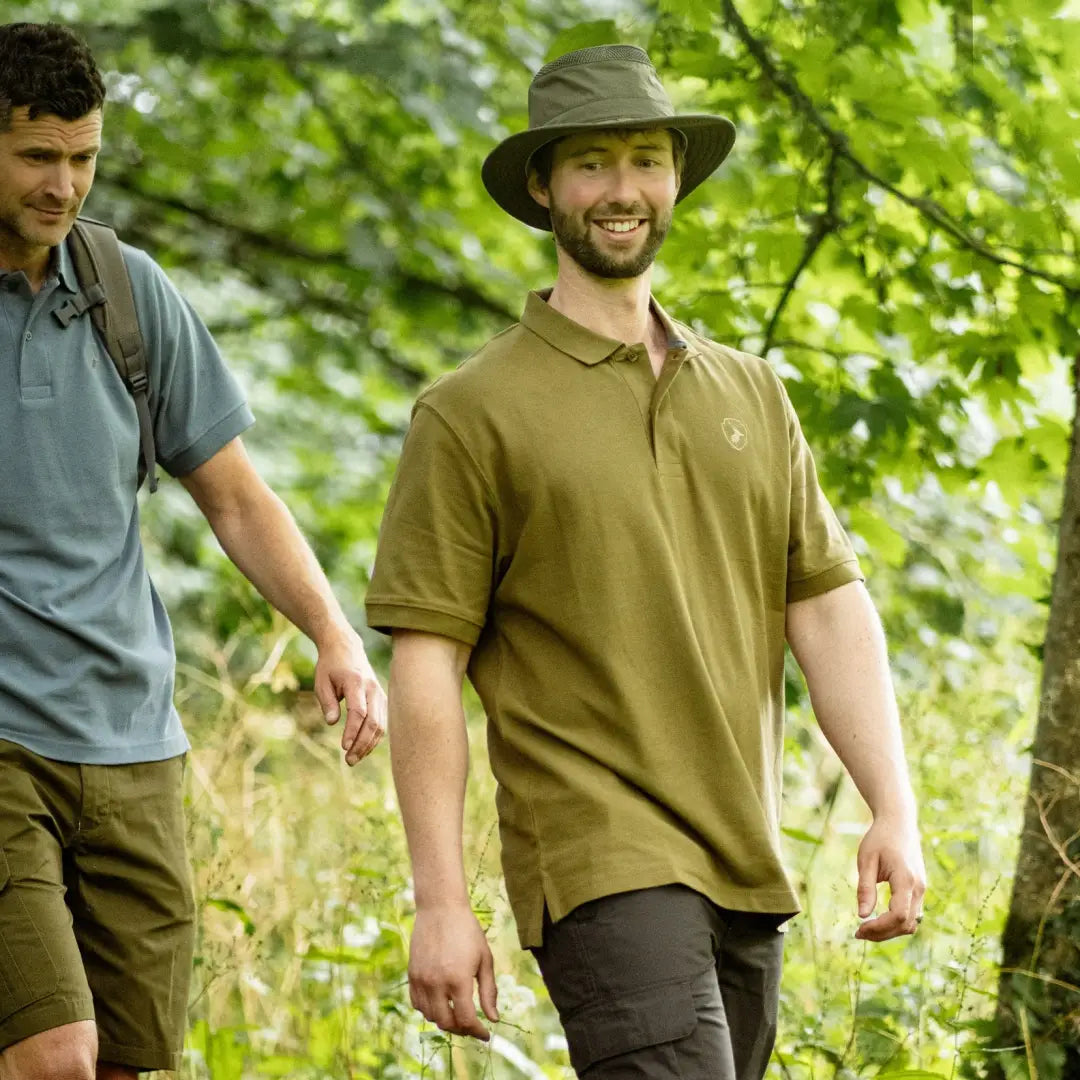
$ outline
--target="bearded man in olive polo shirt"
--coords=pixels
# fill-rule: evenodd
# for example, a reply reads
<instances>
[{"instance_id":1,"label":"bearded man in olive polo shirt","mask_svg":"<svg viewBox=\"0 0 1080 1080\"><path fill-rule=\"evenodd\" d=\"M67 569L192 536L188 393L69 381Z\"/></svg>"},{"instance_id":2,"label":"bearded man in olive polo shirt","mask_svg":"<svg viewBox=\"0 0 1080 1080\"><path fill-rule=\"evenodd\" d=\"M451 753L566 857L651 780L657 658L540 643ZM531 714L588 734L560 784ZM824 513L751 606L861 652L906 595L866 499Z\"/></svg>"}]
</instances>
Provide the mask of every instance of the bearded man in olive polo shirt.
<instances>
[{"instance_id":1,"label":"bearded man in olive polo shirt","mask_svg":"<svg viewBox=\"0 0 1080 1080\"><path fill-rule=\"evenodd\" d=\"M424 393L416 406L384 518L368 606L369 623L394 635L390 688L392 761L413 863L417 912L409 963L414 1006L445 1031L487 1037L473 1005L474 979L485 1016L497 1020L491 953L469 904L460 846L467 749L460 686L467 670L487 711L507 885L522 945L533 950L566 1030L571 1060L580 1077L759 1080L775 1037L782 922L798 909L778 847L785 638L806 675L817 717L875 816L859 850L858 914L872 915L879 881L891 885L889 909L859 926L855 936L878 941L915 931L925 884L917 828L882 633L848 541L818 486L813 462L783 387L764 361L709 341L669 317L650 295L651 266L678 202L713 171L733 145L734 128L720 116L676 116L644 51L606 45L569 54L544 67L532 81L529 129L504 141L485 161L487 191L515 218L555 234L559 273L553 289L528 296L522 320Z\"/></svg>"}]
</instances>

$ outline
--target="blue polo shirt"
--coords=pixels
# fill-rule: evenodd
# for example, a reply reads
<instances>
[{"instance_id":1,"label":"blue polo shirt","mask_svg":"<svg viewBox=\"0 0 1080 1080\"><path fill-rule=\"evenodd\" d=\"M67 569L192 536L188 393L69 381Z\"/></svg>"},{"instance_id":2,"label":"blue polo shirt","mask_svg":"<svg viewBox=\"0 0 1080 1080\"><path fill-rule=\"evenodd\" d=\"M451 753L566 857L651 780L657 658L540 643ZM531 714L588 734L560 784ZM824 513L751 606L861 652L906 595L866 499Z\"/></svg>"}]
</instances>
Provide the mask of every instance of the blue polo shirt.
<instances>
[{"instance_id":1,"label":"blue polo shirt","mask_svg":"<svg viewBox=\"0 0 1080 1080\"><path fill-rule=\"evenodd\" d=\"M64 328L51 313L79 288L65 247L54 249L49 279L35 296L23 272L0 273L0 626L0 737L55 760L101 764L160 760L183 752L189 745L172 701L175 657L168 617L144 566L136 498L139 455L139 429L135 405L86 315ZM151 405L160 466L174 476L191 472L254 422L252 415L204 325L149 255L123 246L147 351Z\"/></svg>"}]
</instances>

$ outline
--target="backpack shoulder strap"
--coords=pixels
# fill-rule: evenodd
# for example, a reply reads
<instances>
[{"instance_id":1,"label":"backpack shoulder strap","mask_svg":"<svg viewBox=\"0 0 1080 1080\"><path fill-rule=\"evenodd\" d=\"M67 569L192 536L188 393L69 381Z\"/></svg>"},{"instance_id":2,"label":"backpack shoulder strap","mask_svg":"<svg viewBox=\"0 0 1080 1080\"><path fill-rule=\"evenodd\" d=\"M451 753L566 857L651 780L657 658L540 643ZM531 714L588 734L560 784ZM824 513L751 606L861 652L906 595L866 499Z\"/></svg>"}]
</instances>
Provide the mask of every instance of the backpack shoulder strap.
<instances>
[{"instance_id":1,"label":"backpack shoulder strap","mask_svg":"<svg viewBox=\"0 0 1080 1080\"><path fill-rule=\"evenodd\" d=\"M140 328L130 279L117 236L112 227L88 218L78 218L68 238L68 248L82 292L56 314L64 323L88 310L109 355L135 403L139 420L141 449L139 483L147 478L151 493L157 490L156 451L149 401L149 384L145 346Z\"/></svg>"}]
</instances>

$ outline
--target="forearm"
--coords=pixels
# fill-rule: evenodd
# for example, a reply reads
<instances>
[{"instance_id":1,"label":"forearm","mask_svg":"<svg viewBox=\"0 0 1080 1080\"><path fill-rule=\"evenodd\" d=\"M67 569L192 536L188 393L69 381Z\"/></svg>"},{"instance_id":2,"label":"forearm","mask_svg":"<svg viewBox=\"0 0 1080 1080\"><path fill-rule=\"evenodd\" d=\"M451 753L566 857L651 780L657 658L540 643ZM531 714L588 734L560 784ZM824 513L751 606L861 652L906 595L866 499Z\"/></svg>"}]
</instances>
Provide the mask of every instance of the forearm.
<instances>
[{"instance_id":1,"label":"forearm","mask_svg":"<svg viewBox=\"0 0 1080 1080\"><path fill-rule=\"evenodd\" d=\"M464 800L468 763L468 745L461 691L468 647L433 635L395 632L390 678L390 741L392 769L412 863L417 910L470 904L464 869L462 839Z\"/></svg>"},{"instance_id":2,"label":"forearm","mask_svg":"<svg viewBox=\"0 0 1080 1080\"><path fill-rule=\"evenodd\" d=\"M813 708L821 728L875 817L888 817L915 824L916 810L905 758L898 713L889 669L884 634L869 595L861 583L853 583L788 607L788 641L807 681Z\"/></svg>"},{"instance_id":3,"label":"forearm","mask_svg":"<svg viewBox=\"0 0 1080 1080\"><path fill-rule=\"evenodd\" d=\"M279 497L260 480L238 504L208 509L206 514L214 532L226 553L264 598L318 645L338 636L348 636L352 631L315 556L288 509Z\"/></svg>"}]
</instances>

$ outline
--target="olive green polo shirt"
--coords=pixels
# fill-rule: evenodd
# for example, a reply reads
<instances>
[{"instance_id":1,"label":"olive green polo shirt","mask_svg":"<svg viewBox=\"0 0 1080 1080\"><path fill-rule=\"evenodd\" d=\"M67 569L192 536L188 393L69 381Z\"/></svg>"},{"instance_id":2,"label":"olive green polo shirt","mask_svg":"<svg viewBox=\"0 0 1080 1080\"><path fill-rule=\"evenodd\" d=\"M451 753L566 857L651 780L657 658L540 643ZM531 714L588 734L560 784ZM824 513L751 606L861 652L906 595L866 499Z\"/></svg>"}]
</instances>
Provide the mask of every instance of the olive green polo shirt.
<instances>
[{"instance_id":1,"label":"olive green polo shirt","mask_svg":"<svg viewBox=\"0 0 1080 1080\"><path fill-rule=\"evenodd\" d=\"M583 902L622 891L672 883L689 885L726 908L791 913L799 906L782 866L779 839L786 605L861 578L852 549L819 487L811 456L783 386L765 361L707 341L654 308L669 334L669 350L659 379L654 376L645 346L606 339L566 318L533 293L520 321L420 395L383 519L366 614L373 628L431 631L473 645L468 672L489 717L489 750L496 779L504 873L523 946L540 944L544 903L555 921Z\"/></svg>"}]
</instances>

